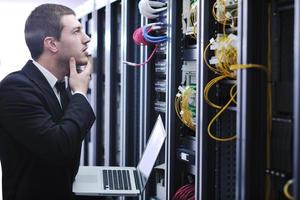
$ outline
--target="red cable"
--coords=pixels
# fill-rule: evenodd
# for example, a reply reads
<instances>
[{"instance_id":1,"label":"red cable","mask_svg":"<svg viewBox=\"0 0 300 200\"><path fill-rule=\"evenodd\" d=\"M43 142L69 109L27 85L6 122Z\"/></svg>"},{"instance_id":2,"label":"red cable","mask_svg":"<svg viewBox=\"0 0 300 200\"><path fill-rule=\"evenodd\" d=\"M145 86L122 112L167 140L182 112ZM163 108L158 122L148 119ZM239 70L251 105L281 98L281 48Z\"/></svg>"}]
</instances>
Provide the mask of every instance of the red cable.
<instances>
[{"instance_id":1,"label":"red cable","mask_svg":"<svg viewBox=\"0 0 300 200\"><path fill-rule=\"evenodd\" d=\"M195 198L195 188L194 184L189 184L185 185L179 188L176 192L172 199L173 200L194 200Z\"/></svg>"},{"instance_id":2,"label":"red cable","mask_svg":"<svg viewBox=\"0 0 300 200\"><path fill-rule=\"evenodd\" d=\"M143 27L139 27L141 28L136 29L133 34L133 38L134 42L138 45L148 45L149 43L144 39L143 34Z\"/></svg>"},{"instance_id":3,"label":"red cable","mask_svg":"<svg viewBox=\"0 0 300 200\"><path fill-rule=\"evenodd\" d=\"M145 46L149 44L144 38L143 33L143 27L139 27L141 28L136 29L133 34L133 38L134 42L138 45L145 45ZM156 51L158 47L158 45L156 44L154 49L151 54L147 59L145 62L141 63L136 63L125 61L123 61L123 63L131 66L139 66L144 65L150 61ZM150 28L147 30L148 34L151 30L152 32L152 28Z\"/></svg>"},{"instance_id":4,"label":"red cable","mask_svg":"<svg viewBox=\"0 0 300 200\"><path fill-rule=\"evenodd\" d=\"M158 45L155 45L155 48L153 50L151 54L145 62L141 63L134 63L126 61L123 61L124 64L127 64L131 66L139 66L144 65L150 61L156 51L158 47Z\"/></svg>"}]
</instances>

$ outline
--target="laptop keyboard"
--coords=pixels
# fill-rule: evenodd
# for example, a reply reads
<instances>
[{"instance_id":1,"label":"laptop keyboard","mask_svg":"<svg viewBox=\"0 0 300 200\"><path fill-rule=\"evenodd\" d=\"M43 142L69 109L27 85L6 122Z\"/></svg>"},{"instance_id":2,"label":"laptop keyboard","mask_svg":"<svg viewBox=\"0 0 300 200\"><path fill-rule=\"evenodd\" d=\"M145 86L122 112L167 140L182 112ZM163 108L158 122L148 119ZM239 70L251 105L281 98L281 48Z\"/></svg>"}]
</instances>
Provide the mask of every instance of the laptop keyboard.
<instances>
[{"instance_id":1,"label":"laptop keyboard","mask_svg":"<svg viewBox=\"0 0 300 200\"><path fill-rule=\"evenodd\" d=\"M103 170L103 181L104 189L107 190L131 190L131 185L130 181L129 170L115 170L111 169L113 170Z\"/></svg>"}]
</instances>

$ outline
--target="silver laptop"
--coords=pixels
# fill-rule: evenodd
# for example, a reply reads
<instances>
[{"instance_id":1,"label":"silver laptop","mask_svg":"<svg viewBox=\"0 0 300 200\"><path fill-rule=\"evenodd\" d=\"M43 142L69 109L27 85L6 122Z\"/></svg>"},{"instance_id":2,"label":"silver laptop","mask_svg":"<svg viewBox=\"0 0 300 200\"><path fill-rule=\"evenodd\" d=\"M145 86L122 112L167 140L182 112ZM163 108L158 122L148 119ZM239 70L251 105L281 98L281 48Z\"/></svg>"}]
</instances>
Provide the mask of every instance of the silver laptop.
<instances>
[{"instance_id":1,"label":"silver laptop","mask_svg":"<svg viewBox=\"0 0 300 200\"><path fill-rule=\"evenodd\" d=\"M166 134L161 117L159 115L148 140L147 145L139 162L137 167L101 166L80 166L77 175L73 184L73 192L78 195L97 196L135 196L141 194L145 188L145 187L160 151L166 138Z\"/></svg>"}]
</instances>

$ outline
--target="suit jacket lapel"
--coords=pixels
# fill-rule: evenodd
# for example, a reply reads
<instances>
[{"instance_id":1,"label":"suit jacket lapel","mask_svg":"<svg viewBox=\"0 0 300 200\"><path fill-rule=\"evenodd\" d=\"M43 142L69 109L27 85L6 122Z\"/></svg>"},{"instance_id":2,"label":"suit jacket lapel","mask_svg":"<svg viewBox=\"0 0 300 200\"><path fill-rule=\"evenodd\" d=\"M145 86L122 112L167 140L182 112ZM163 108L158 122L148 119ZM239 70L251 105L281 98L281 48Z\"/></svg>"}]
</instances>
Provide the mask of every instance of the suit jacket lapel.
<instances>
[{"instance_id":1,"label":"suit jacket lapel","mask_svg":"<svg viewBox=\"0 0 300 200\"><path fill-rule=\"evenodd\" d=\"M36 86L40 89L43 94L52 114L58 119L62 116L63 113L61 107L57 98L54 92L49 83L42 73L39 70L32 62L33 61L28 61L22 70L28 78L29 79L34 82Z\"/></svg>"}]
</instances>

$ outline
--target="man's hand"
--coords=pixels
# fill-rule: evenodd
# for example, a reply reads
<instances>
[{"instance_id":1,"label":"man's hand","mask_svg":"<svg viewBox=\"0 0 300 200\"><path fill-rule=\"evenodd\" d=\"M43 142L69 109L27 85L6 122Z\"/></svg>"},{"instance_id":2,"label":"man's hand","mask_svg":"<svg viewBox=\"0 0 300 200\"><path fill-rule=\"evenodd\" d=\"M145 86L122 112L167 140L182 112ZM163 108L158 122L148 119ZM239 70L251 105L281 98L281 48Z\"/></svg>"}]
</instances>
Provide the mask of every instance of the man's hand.
<instances>
[{"instance_id":1,"label":"man's hand","mask_svg":"<svg viewBox=\"0 0 300 200\"><path fill-rule=\"evenodd\" d=\"M84 69L79 73L77 72L76 67L76 62L74 57L71 57L69 61L70 71L69 81L69 85L72 91L75 92L80 92L84 94L87 94L88 87L89 85L89 81L91 80L92 66L90 62L88 62Z\"/></svg>"}]
</instances>

